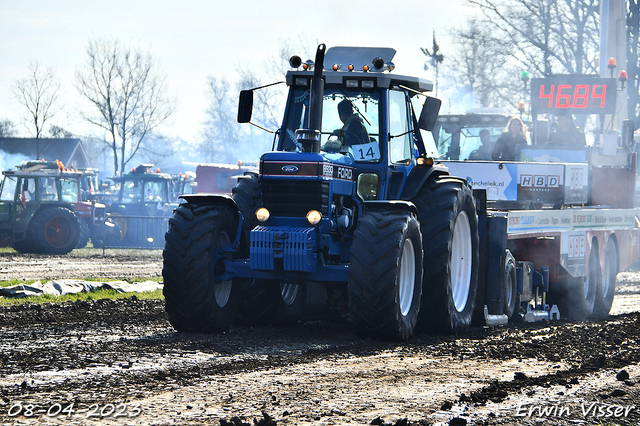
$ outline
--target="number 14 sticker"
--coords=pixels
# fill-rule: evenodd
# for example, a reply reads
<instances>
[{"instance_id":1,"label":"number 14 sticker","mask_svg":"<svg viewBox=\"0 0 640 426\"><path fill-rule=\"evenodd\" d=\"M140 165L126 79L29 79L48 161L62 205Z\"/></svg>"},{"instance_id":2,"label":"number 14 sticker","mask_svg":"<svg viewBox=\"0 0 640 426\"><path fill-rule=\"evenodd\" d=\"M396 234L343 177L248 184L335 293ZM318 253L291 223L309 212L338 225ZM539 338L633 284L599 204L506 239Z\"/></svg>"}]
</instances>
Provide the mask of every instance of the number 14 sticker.
<instances>
[{"instance_id":1,"label":"number 14 sticker","mask_svg":"<svg viewBox=\"0 0 640 426\"><path fill-rule=\"evenodd\" d=\"M353 145L352 148L354 152L354 156L356 161L371 161L380 159L380 151L378 142L372 142L365 144Z\"/></svg>"}]
</instances>

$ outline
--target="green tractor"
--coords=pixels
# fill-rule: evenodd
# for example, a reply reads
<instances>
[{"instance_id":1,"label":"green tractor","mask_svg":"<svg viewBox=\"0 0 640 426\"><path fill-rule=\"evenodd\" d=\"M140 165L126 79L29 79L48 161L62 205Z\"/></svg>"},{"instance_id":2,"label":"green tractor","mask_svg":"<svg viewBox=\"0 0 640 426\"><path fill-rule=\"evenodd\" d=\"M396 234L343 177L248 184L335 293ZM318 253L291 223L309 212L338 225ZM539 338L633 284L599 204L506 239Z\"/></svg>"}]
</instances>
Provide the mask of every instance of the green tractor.
<instances>
[{"instance_id":1,"label":"green tractor","mask_svg":"<svg viewBox=\"0 0 640 426\"><path fill-rule=\"evenodd\" d=\"M88 201L83 191L83 180L87 172L65 169L60 162L28 161L12 170L3 171L4 178L0 190L0 237L4 245L10 245L18 251L24 253L65 254L74 249L86 246L90 238L96 247L100 247L106 236L112 235L113 224L105 224L105 206L99 203Z\"/></svg>"}]
</instances>

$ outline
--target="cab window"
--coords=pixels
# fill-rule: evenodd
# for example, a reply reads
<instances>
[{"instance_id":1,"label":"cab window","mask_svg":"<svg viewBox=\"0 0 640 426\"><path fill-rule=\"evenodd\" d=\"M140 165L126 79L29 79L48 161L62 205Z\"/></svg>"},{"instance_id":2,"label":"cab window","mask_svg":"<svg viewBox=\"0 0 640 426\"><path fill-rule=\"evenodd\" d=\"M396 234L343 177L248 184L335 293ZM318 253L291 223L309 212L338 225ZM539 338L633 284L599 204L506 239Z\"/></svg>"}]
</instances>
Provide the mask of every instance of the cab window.
<instances>
[{"instance_id":1,"label":"cab window","mask_svg":"<svg viewBox=\"0 0 640 426\"><path fill-rule=\"evenodd\" d=\"M2 187L2 190L0 194L0 201L7 201L11 202L15 200L16 181L17 181L16 177L10 176L5 176Z\"/></svg>"},{"instance_id":2,"label":"cab window","mask_svg":"<svg viewBox=\"0 0 640 426\"><path fill-rule=\"evenodd\" d=\"M62 179L60 180L62 199L63 201L71 203L76 203L80 201L79 196L79 181L70 179Z\"/></svg>"},{"instance_id":3,"label":"cab window","mask_svg":"<svg viewBox=\"0 0 640 426\"><path fill-rule=\"evenodd\" d=\"M391 90L389 96L390 139L389 145L390 147L390 163L405 163L412 158L412 153L413 141L408 118L409 116L407 106L407 102L405 93L401 91Z\"/></svg>"}]
</instances>

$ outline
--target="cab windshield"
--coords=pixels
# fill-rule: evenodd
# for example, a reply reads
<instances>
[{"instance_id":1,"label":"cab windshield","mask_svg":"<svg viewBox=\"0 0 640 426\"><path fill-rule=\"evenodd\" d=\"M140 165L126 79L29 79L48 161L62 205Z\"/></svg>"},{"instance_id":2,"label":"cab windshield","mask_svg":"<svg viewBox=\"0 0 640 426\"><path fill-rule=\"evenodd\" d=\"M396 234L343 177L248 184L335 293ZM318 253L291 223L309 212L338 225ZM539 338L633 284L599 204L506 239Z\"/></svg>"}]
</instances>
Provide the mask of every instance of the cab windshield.
<instances>
[{"instance_id":1,"label":"cab windshield","mask_svg":"<svg viewBox=\"0 0 640 426\"><path fill-rule=\"evenodd\" d=\"M356 161L369 162L377 162L381 159L380 150L380 120L379 109L380 95L378 91L347 90L340 88L325 88L323 102L321 142L322 151L351 153ZM308 127L309 89L295 88L292 94L284 128L282 132L279 146L282 151L301 151L301 147L295 137L295 130Z\"/></svg>"},{"instance_id":2,"label":"cab windshield","mask_svg":"<svg viewBox=\"0 0 640 426\"><path fill-rule=\"evenodd\" d=\"M448 160L491 160L491 154L496 141L501 135L505 127L477 127L455 126L441 126L437 134L437 142L438 158ZM483 145L481 137L481 132L488 132L488 137Z\"/></svg>"}]
</instances>

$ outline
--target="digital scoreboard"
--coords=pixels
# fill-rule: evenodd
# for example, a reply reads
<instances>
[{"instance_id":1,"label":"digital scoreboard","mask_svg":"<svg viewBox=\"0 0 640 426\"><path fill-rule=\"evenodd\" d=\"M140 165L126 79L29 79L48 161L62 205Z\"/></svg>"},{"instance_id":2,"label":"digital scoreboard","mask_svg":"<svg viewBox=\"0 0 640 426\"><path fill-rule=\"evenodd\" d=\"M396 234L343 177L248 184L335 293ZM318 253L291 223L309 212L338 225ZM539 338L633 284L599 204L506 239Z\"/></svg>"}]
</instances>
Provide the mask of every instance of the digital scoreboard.
<instances>
[{"instance_id":1,"label":"digital scoreboard","mask_svg":"<svg viewBox=\"0 0 640 426\"><path fill-rule=\"evenodd\" d=\"M561 110L567 110L573 114L611 114L615 112L617 87L615 78L601 78L597 76L571 75L560 75L544 78L537 78L531 79L531 107L534 114L552 113L556 114Z\"/></svg>"}]
</instances>

